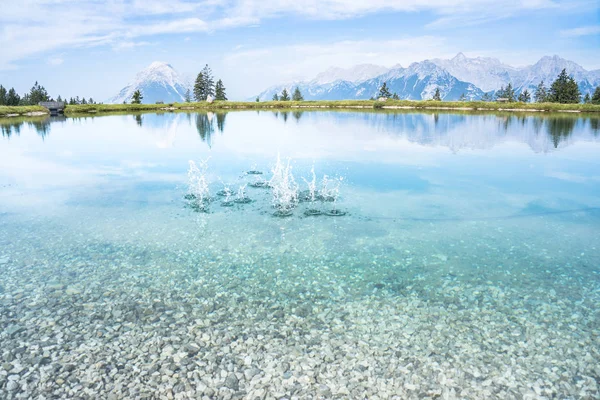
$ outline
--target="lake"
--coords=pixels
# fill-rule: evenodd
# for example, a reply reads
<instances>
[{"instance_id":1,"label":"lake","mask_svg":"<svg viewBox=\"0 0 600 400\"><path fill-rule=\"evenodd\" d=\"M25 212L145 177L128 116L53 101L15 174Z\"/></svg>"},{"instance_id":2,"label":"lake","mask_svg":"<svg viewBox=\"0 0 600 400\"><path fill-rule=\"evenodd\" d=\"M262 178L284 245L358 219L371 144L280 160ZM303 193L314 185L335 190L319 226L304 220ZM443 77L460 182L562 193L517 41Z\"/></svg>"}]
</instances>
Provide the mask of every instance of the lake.
<instances>
[{"instance_id":1,"label":"lake","mask_svg":"<svg viewBox=\"0 0 600 400\"><path fill-rule=\"evenodd\" d=\"M390 398L593 399L600 394L600 117L571 115L323 111L239 111L227 113L174 113L0 120L0 398L25 398L382 399ZM274 207L281 184L292 195L283 214ZM190 196L189 177L207 190L207 201ZM226 187L232 192L230 197L218 196ZM191 160L199 169L189 174Z\"/></svg>"}]
</instances>

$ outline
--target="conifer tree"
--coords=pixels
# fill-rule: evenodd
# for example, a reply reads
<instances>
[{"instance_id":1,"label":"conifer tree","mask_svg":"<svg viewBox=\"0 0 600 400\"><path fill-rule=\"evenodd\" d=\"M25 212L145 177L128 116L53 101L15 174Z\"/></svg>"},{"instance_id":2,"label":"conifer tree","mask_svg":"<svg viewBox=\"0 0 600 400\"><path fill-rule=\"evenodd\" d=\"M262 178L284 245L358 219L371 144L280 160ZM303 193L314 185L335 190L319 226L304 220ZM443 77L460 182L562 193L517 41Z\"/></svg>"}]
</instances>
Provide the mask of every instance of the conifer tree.
<instances>
[{"instance_id":1,"label":"conifer tree","mask_svg":"<svg viewBox=\"0 0 600 400\"><path fill-rule=\"evenodd\" d=\"M464 93L463 92L459 98L459 101L462 102L466 101L466 97Z\"/></svg>"},{"instance_id":2,"label":"conifer tree","mask_svg":"<svg viewBox=\"0 0 600 400\"><path fill-rule=\"evenodd\" d=\"M261 101L260 100L258 96L257 96L255 100L257 103Z\"/></svg>"},{"instance_id":3,"label":"conifer tree","mask_svg":"<svg viewBox=\"0 0 600 400\"><path fill-rule=\"evenodd\" d=\"M303 101L304 99L300 91L298 86L297 85L292 96L292 100L295 101Z\"/></svg>"},{"instance_id":4,"label":"conifer tree","mask_svg":"<svg viewBox=\"0 0 600 400\"><path fill-rule=\"evenodd\" d=\"M520 93L518 97L518 100L519 102L528 103L531 101L531 95L526 88L525 90Z\"/></svg>"},{"instance_id":5,"label":"conifer tree","mask_svg":"<svg viewBox=\"0 0 600 400\"><path fill-rule=\"evenodd\" d=\"M440 90L439 88L436 88L433 98L434 101L442 101Z\"/></svg>"},{"instance_id":6,"label":"conifer tree","mask_svg":"<svg viewBox=\"0 0 600 400\"><path fill-rule=\"evenodd\" d=\"M585 104L587 104L591 103L591 98L589 94L590 93L586 93L584 97L583 102Z\"/></svg>"},{"instance_id":7,"label":"conifer tree","mask_svg":"<svg viewBox=\"0 0 600 400\"><path fill-rule=\"evenodd\" d=\"M594 104L600 104L600 86L597 86L591 98L591 103Z\"/></svg>"},{"instance_id":8,"label":"conifer tree","mask_svg":"<svg viewBox=\"0 0 600 400\"><path fill-rule=\"evenodd\" d=\"M7 97L7 91L1 84L0 86L0 105L6 105Z\"/></svg>"},{"instance_id":9,"label":"conifer tree","mask_svg":"<svg viewBox=\"0 0 600 400\"><path fill-rule=\"evenodd\" d=\"M289 94L286 88L284 88L282 92L280 97L280 101L289 101L290 99Z\"/></svg>"},{"instance_id":10,"label":"conifer tree","mask_svg":"<svg viewBox=\"0 0 600 400\"><path fill-rule=\"evenodd\" d=\"M379 90L378 97L388 98L392 97L392 96L387 86L387 84L385 81Z\"/></svg>"},{"instance_id":11,"label":"conifer tree","mask_svg":"<svg viewBox=\"0 0 600 400\"><path fill-rule=\"evenodd\" d=\"M581 98L581 95L577 84L573 78L567 74L566 69L563 69L551 86L549 97L552 102L568 104L579 103Z\"/></svg>"},{"instance_id":12,"label":"conifer tree","mask_svg":"<svg viewBox=\"0 0 600 400\"><path fill-rule=\"evenodd\" d=\"M134 104L141 104L141 102L143 98L143 96L139 89L135 91L132 96L132 100L131 103Z\"/></svg>"},{"instance_id":13,"label":"conifer tree","mask_svg":"<svg viewBox=\"0 0 600 400\"><path fill-rule=\"evenodd\" d=\"M491 97L490 93L487 92L482 96L481 101L488 102L492 101L492 97Z\"/></svg>"},{"instance_id":14,"label":"conifer tree","mask_svg":"<svg viewBox=\"0 0 600 400\"><path fill-rule=\"evenodd\" d=\"M94 100L92 100L94 99L90 97L88 101L88 104L95 104Z\"/></svg>"},{"instance_id":15,"label":"conifer tree","mask_svg":"<svg viewBox=\"0 0 600 400\"><path fill-rule=\"evenodd\" d=\"M17 93L14 88L12 88L8 91L7 96L6 105L11 106L16 106L20 104L20 97Z\"/></svg>"},{"instance_id":16,"label":"conifer tree","mask_svg":"<svg viewBox=\"0 0 600 400\"><path fill-rule=\"evenodd\" d=\"M397 93L395 92L394 91L392 98L394 100L398 100L400 99Z\"/></svg>"},{"instance_id":17,"label":"conifer tree","mask_svg":"<svg viewBox=\"0 0 600 400\"><path fill-rule=\"evenodd\" d=\"M214 80L212 75L212 71L208 65L209 64L206 64L202 71L202 72L204 79L204 99L202 100L206 100L208 96L216 97L215 96L215 89Z\"/></svg>"},{"instance_id":18,"label":"conifer tree","mask_svg":"<svg viewBox=\"0 0 600 400\"><path fill-rule=\"evenodd\" d=\"M196 80L195 81L193 91L194 93L194 97L197 102L203 101L207 100L205 95L206 91L205 86L206 88L205 78L202 72L200 72L197 76Z\"/></svg>"},{"instance_id":19,"label":"conifer tree","mask_svg":"<svg viewBox=\"0 0 600 400\"><path fill-rule=\"evenodd\" d=\"M83 105L87 104L87 102L84 96L81 101L81 105L82 103Z\"/></svg>"},{"instance_id":20,"label":"conifer tree","mask_svg":"<svg viewBox=\"0 0 600 400\"><path fill-rule=\"evenodd\" d=\"M219 79L216 84L215 87L215 99L218 100L222 101L226 101L227 99L225 91L225 88L221 79Z\"/></svg>"},{"instance_id":21,"label":"conifer tree","mask_svg":"<svg viewBox=\"0 0 600 400\"><path fill-rule=\"evenodd\" d=\"M274 101L279 101L279 97L277 93L274 93L272 99Z\"/></svg>"},{"instance_id":22,"label":"conifer tree","mask_svg":"<svg viewBox=\"0 0 600 400\"><path fill-rule=\"evenodd\" d=\"M508 102L515 102L516 100L515 92L512 86L512 83L509 83L506 88L505 91L505 96L508 100Z\"/></svg>"},{"instance_id":23,"label":"conifer tree","mask_svg":"<svg viewBox=\"0 0 600 400\"><path fill-rule=\"evenodd\" d=\"M497 100L502 98L506 98L506 91L504 87L505 86L501 86L501 88L495 92L496 101Z\"/></svg>"},{"instance_id":24,"label":"conifer tree","mask_svg":"<svg viewBox=\"0 0 600 400\"><path fill-rule=\"evenodd\" d=\"M59 95L56 100L58 102L62 102L63 101L60 95Z\"/></svg>"},{"instance_id":25,"label":"conifer tree","mask_svg":"<svg viewBox=\"0 0 600 400\"><path fill-rule=\"evenodd\" d=\"M534 94L535 100L538 103L548 102L548 95L546 87L544 85L544 81L542 80L537 86Z\"/></svg>"},{"instance_id":26,"label":"conifer tree","mask_svg":"<svg viewBox=\"0 0 600 400\"><path fill-rule=\"evenodd\" d=\"M188 103L191 102L191 94L190 89L187 89L185 94L184 97L184 101Z\"/></svg>"}]
</instances>

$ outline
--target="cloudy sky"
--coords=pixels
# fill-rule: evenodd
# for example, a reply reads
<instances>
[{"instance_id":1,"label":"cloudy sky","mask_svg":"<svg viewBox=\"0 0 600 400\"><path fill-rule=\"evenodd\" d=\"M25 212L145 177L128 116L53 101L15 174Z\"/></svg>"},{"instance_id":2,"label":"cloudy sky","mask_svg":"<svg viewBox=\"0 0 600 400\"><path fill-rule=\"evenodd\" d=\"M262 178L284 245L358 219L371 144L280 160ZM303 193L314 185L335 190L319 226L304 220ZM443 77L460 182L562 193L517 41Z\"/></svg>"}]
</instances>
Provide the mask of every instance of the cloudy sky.
<instances>
[{"instance_id":1,"label":"cloudy sky","mask_svg":"<svg viewBox=\"0 0 600 400\"><path fill-rule=\"evenodd\" d=\"M361 63L371 63L389 66L438 57L449 58L461 51L468 56L491 56L511 65L520 66L535 63L541 56L556 54L575 61L587 69L600 69L600 1L595 0L382 0L8 0L0 0L0 84L26 92L37 79L53 95L90 97L102 101L115 94L133 78L135 73L155 61L170 62L183 76L192 77L208 62L216 76L222 78L232 99L248 98L275 83L311 77L331 66L347 67Z\"/></svg>"}]
</instances>

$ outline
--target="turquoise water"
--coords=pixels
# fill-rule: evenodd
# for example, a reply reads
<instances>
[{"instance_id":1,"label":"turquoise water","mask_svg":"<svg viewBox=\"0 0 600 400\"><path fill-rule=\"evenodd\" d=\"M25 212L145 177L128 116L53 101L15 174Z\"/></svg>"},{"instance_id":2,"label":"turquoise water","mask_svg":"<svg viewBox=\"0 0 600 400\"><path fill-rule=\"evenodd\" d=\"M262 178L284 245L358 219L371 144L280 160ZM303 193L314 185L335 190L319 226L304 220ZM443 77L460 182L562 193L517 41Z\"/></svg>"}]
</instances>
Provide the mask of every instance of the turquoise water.
<instances>
[{"instance_id":1,"label":"turquoise water","mask_svg":"<svg viewBox=\"0 0 600 400\"><path fill-rule=\"evenodd\" d=\"M35 120L0 120L0 398L220 398L277 399L336 398L591 399L600 397L600 119L567 115L486 115L441 113L305 112L240 111L223 114L145 114ZM318 182L325 175L340 181L337 202L299 203L289 218L274 217L271 189L245 187L253 203L222 207L216 193L226 184L234 190L259 178L269 179L278 156L290 164L299 190L306 190L313 166ZM213 199L206 213L192 211L186 202L188 160L208 162L206 177ZM333 207L346 215L305 217L308 207L330 212ZM249 170L260 170L264 175L246 175Z\"/></svg>"}]
</instances>

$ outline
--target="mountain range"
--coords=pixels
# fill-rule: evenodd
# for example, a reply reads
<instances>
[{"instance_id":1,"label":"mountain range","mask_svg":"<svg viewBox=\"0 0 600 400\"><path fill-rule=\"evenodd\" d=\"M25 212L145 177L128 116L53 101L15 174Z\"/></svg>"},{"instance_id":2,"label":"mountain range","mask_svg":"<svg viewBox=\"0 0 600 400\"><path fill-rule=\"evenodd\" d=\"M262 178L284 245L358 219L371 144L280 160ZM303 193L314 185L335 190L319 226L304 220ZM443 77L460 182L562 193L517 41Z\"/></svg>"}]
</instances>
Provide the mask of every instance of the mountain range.
<instances>
[{"instance_id":1,"label":"mountain range","mask_svg":"<svg viewBox=\"0 0 600 400\"><path fill-rule=\"evenodd\" d=\"M493 95L501 87L511 83L518 94L527 89L531 94L542 79L548 87L563 69L573 76L579 86L582 95L591 94L600 83L600 70L588 71L576 63L557 56L545 56L533 65L522 67L515 67L505 64L494 58L483 57L469 58L460 53L450 59L433 59L412 63L406 68L399 65L388 67L371 64L360 64L350 68L332 67L316 75L312 80L291 82L270 87L258 95L261 101L270 101L275 93L280 94L285 87L290 94L297 85L306 100L324 100L367 99L377 96L380 87L385 81L391 93L397 93L401 99L419 100L432 98L436 88L440 89L442 100L457 100L464 94L468 100L478 100L486 93ZM130 102L134 92L139 89L143 96L142 103L155 103L161 101L165 103L185 102L185 92L192 87L170 64L163 62L154 62L135 76L134 80L106 102L111 103Z\"/></svg>"},{"instance_id":2,"label":"mountain range","mask_svg":"<svg viewBox=\"0 0 600 400\"><path fill-rule=\"evenodd\" d=\"M410 64L407 68L397 65L390 68L371 64L363 64L350 68L331 68L319 74L313 80L291 82L270 87L258 95L261 101L271 100L275 93L280 93L285 87L290 93L297 85L306 100L368 99L376 96L380 88L385 81L391 93L397 93L401 99L417 100L431 99L436 88L440 89L442 100L458 100L463 93L470 100L480 99L485 93L494 94L498 89L511 83L518 94L526 89L532 94L542 79L548 87L556 78L563 68L574 77L583 95L590 93L600 84L600 70L588 71L576 63L555 55L542 57L537 63L524 67L512 67L494 58L484 57L469 58L460 53L451 59L432 59Z\"/></svg>"}]
</instances>

